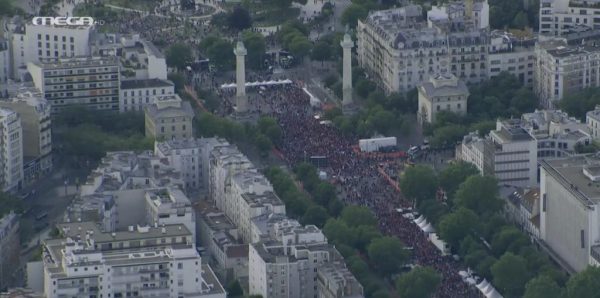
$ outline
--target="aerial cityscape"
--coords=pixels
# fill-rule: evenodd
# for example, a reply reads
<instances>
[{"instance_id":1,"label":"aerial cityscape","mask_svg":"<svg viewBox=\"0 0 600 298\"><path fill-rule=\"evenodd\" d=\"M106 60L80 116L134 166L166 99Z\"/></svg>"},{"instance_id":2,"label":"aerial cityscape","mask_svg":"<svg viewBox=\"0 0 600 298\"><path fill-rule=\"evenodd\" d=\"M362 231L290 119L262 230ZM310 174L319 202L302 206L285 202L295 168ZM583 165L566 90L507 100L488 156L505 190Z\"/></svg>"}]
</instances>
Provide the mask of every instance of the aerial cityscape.
<instances>
[{"instance_id":1,"label":"aerial cityscape","mask_svg":"<svg viewBox=\"0 0 600 298\"><path fill-rule=\"evenodd\" d=\"M600 0L0 0L0 298L114 298L137 297L209 298L600 298Z\"/></svg>"}]
</instances>

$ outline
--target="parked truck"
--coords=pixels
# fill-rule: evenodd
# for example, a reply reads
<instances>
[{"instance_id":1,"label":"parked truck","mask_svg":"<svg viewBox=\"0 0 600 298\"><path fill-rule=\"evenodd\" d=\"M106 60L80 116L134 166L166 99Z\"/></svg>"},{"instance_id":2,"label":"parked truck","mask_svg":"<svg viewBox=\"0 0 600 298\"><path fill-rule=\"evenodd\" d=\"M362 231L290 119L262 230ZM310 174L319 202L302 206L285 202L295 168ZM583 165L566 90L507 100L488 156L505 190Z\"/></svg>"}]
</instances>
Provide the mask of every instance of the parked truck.
<instances>
[{"instance_id":1,"label":"parked truck","mask_svg":"<svg viewBox=\"0 0 600 298\"><path fill-rule=\"evenodd\" d=\"M359 140L359 147L362 152L372 152L379 151L384 148L389 148L397 146L397 141L396 137L382 137L384 138L379 138L363 139Z\"/></svg>"}]
</instances>

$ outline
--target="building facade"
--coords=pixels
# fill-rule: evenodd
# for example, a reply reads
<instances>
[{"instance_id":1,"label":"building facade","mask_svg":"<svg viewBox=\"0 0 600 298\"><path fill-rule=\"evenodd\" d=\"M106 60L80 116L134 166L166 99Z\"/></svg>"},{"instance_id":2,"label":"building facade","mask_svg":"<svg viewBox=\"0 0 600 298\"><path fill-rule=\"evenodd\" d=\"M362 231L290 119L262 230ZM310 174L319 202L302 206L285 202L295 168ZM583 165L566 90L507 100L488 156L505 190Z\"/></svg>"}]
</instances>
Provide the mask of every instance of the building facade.
<instances>
[{"instance_id":1,"label":"building facade","mask_svg":"<svg viewBox=\"0 0 600 298\"><path fill-rule=\"evenodd\" d=\"M49 61L53 61L60 58L82 56L87 56L91 54L89 44L90 36L94 30L94 26L72 26L34 25L31 20L26 20L18 15L5 24L5 35L9 41L10 57L11 62L10 67L11 77L16 80L20 80L26 72L27 63L32 63Z\"/></svg>"},{"instance_id":2,"label":"building facade","mask_svg":"<svg viewBox=\"0 0 600 298\"><path fill-rule=\"evenodd\" d=\"M600 260L599 248L600 236L598 218L598 204L600 197L599 187L600 175L600 159L594 155L580 155L561 159L540 161L541 171L540 196L542 200L540 210L540 233L542 241L549 247L560 264L571 272L577 272L581 271L591 264L597 264Z\"/></svg>"},{"instance_id":3,"label":"building facade","mask_svg":"<svg viewBox=\"0 0 600 298\"><path fill-rule=\"evenodd\" d=\"M449 111L459 115L466 115L467 111L467 101L469 94L467 86L455 76L448 73L432 76L429 81L422 84L418 87L418 106L417 117L420 123L434 123L436 119L436 114L441 111Z\"/></svg>"},{"instance_id":4,"label":"building facade","mask_svg":"<svg viewBox=\"0 0 600 298\"><path fill-rule=\"evenodd\" d=\"M17 113L21 119L23 146L23 162L24 182L27 184L37 180L40 177L50 172L53 166L52 155L52 144L51 121L50 114L51 112L49 103L45 100L44 95L35 88L27 88L25 89L20 89L15 96L11 97L8 101L0 101L0 107L11 109Z\"/></svg>"},{"instance_id":5,"label":"building facade","mask_svg":"<svg viewBox=\"0 0 600 298\"><path fill-rule=\"evenodd\" d=\"M523 85L529 86L533 86L535 63L535 44L537 40L533 35L517 36L513 34L496 30L491 32L491 36L489 48L488 65L488 77L492 78L504 72L515 75Z\"/></svg>"},{"instance_id":6,"label":"building facade","mask_svg":"<svg viewBox=\"0 0 600 298\"><path fill-rule=\"evenodd\" d=\"M600 28L600 19L596 16L600 14L600 2L593 0L540 0L539 33L545 35L556 36L560 36L570 31L575 27L583 26L598 29Z\"/></svg>"},{"instance_id":7,"label":"building facade","mask_svg":"<svg viewBox=\"0 0 600 298\"><path fill-rule=\"evenodd\" d=\"M1 155L0 162L2 169L0 172L0 185L4 191L16 191L22 188L23 180L23 134L21 124L21 120L18 114L12 110L4 108L0 108L0 147Z\"/></svg>"},{"instance_id":8,"label":"building facade","mask_svg":"<svg viewBox=\"0 0 600 298\"><path fill-rule=\"evenodd\" d=\"M371 12L365 21L358 21L357 38L357 50L359 65L387 92L407 92L425 82L445 68L465 82L477 83L488 78L488 47L490 38L486 24L478 24L472 10L469 14L466 8L460 5L445 12L429 11L427 21L423 17L421 6L410 5L404 7L381 11Z\"/></svg>"},{"instance_id":9,"label":"building facade","mask_svg":"<svg viewBox=\"0 0 600 298\"><path fill-rule=\"evenodd\" d=\"M115 297L139 296L146 297L189 297L226 298L226 293L209 266L203 265L196 249L189 230L183 225L167 225L160 227L137 226L136 230L110 233L105 233L99 230L93 222L59 224L59 228L65 238L48 240L43 243L44 279L44 290L46 297L82 296Z\"/></svg>"},{"instance_id":10,"label":"building facade","mask_svg":"<svg viewBox=\"0 0 600 298\"><path fill-rule=\"evenodd\" d=\"M29 63L27 67L37 88L43 92L46 99L50 103L53 114L59 112L63 109L72 106L83 106L91 110L100 110L119 111L119 89L120 85L118 60L114 57L78 57L59 59L53 62L37 63Z\"/></svg>"},{"instance_id":11,"label":"building facade","mask_svg":"<svg viewBox=\"0 0 600 298\"><path fill-rule=\"evenodd\" d=\"M190 103L186 101L182 101L178 95L174 94L175 95L157 96L154 103L145 107L145 135L159 141L163 140L184 139L189 138L194 136L192 122L195 115Z\"/></svg>"},{"instance_id":12,"label":"building facade","mask_svg":"<svg viewBox=\"0 0 600 298\"><path fill-rule=\"evenodd\" d=\"M600 138L600 131L599 127L600 119L600 106L596 106L595 109L586 113L586 123L593 139L597 139Z\"/></svg>"},{"instance_id":13,"label":"building facade","mask_svg":"<svg viewBox=\"0 0 600 298\"><path fill-rule=\"evenodd\" d=\"M170 81L158 79L144 79L140 80L125 80L121 81L120 90L120 103L119 108L120 112L137 111L142 112L144 107L154 103L154 99L158 96L163 96L172 95L175 93L174 88L174 84Z\"/></svg>"}]
</instances>

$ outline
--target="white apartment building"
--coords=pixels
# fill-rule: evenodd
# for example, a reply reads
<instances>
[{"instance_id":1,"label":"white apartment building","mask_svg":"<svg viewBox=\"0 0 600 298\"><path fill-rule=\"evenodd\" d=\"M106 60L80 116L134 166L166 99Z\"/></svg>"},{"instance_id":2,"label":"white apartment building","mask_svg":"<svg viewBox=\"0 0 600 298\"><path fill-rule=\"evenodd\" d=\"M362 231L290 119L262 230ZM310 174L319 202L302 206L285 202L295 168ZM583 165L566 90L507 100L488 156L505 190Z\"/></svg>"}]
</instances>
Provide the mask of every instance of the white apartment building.
<instances>
[{"instance_id":1,"label":"white apartment building","mask_svg":"<svg viewBox=\"0 0 600 298\"><path fill-rule=\"evenodd\" d=\"M547 108L553 108L558 100L562 99L565 95L574 93L588 87L595 87L600 86L600 42L584 40L585 44L577 43L570 43L563 39L561 40L554 39L547 41L541 41L536 45L535 52L537 59L535 68L534 91L539 98L542 105Z\"/></svg>"},{"instance_id":2,"label":"white apartment building","mask_svg":"<svg viewBox=\"0 0 600 298\"><path fill-rule=\"evenodd\" d=\"M549 247L560 264L571 272L579 272L591 264L596 265L600 262L600 226L599 220L600 184L600 159L593 155L580 155L561 159L540 161L541 169L540 197L542 198L540 210L540 232L543 243Z\"/></svg>"},{"instance_id":3,"label":"white apartment building","mask_svg":"<svg viewBox=\"0 0 600 298\"><path fill-rule=\"evenodd\" d=\"M359 298L363 297L363 290L360 284L342 261L340 262L334 261L321 266L317 270L317 297L324 298Z\"/></svg>"},{"instance_id":4,"label":"white apartment building","mask_svg":"<svg viewBox=\"0 0 600 298\"><path fill-rule=\"evenodd\" d=\"M447 69L462 80L471 83L477 83L488 78L488 48L490 37L485 23L485 17L481 19L473 15L474 10L457 4L458 9L452 4L451 13L441 12L440 9L429 11L427 20L423 19L421 6L412 5L388 10L370 12L365 22L359 20L357 31L357 50L359 65L387 92L407 92L426 81L432 76L437 74L443 69Z\"/></svg>"},{"instance_id":5,"label":"white apartment building","mask_svg":"<svg viewBox=\"0 0 600 298\"><path fill-rule=\"evenodd\" d=\"M119 89L120 85L118 60L113 57L79 57L75 58L62 58L53 62L39 63L28 63L27 68L36 87L43 92L52 108L52 113L58 113L62 109L71 106L81 105L93 110L119 110Z\"/></svg>"},{"instance_id":6,"label":"white apartment building","mask_svg":"<svg viewBox=\"0 0 600 298\"><path fill-rule=\"evenodd\" d=\"M217 147L210 153L209 182L209 197L215 204L218 209L223 211L225 208L228 193L231 185L231 180L234 174L254 167L254 166L245 155L240 152L235 145Z\"/></svg>"},{"instance_id":7,"label":"white apartment building","mask_svg":"<svg viewBox=\"0 0 600 298\"><path fill-rule=\"evenodd\" d=\"M503 210L506 219L514 223L523 231L528 235L536 239L540 239L540 192L538 188L526 189L510 186L501 186L499 192L501 197L505 202Z\"/></svg>"},{"instance_id":8,"label":"white apartment building","mask_svg":"<svg viewBox=\"0 0 600 298\"><path fill-rule=\"evenodd\" d=\"M224 146L230 146L224 139L210 138L189 138L187 139L181 139L169 140L162 142L155 142L155 146L154 153L159 157L168 158L170 164L178 170L182 176L186 190L197 190L204 193L208 192L209 180L210 154L215 147Z\"/></svg>"},{"instance_id":9,"label":"white apartment building","mask_svg":"<svg viewBox=\"0 0 600 298\"><path fill-rule=\"evenodd\" d=\"M170 188L150 190L146 191L145 196L146 218L145 222L150 225L159 226L177 224L183 224L191 232L193 241L196 242L196 219L194 210L192 209L192 205L188 197L178 188L171 187Z\"/></svg>"},{"instance_id":10,"label":"white apartment building","mask_svg":"<svg viewBox=\"0 0 600 298\"><path fill-rule=\"evenodd\" d=\"M0 149L1 153L0 164L2 165L0 173L0 185L3 191L16 191L22 188L23 180L23 133L21 124L21 120L18 114L12 110L4 108L0 108Z\"/></svg>"},{"instance_id":11,"label":"white apartment building","mask_svg":"<svg viewBox=\"0 0 600 298\"><path fill-rule=\"evenodd\" d=\"M600 29L600 18L597 16L600 15L600 1L596 0L540 0L539 34L554 36L560 36L579 26L584 26L596 29Z\"/></svg>"},{"instance_id":12,"label":"white apartment building","mask_svg":"<svg viewBox=\"0 0 600 298\"><path fill-rule=\"evenodd\" d=\"M460 146L458 159L473 163L479 170L482 175L494 175L498 180L499 184L503 184L521 187L532 187L537 185L537 164L538 158L537 141L521 124L519 120L509 120L505 121L498 121L496 130L492 130L486 138L480 138L474 133L466 136Z\"/></svg>"},{"instance_id":13,"label":"white apartment building","mask_svg":"<svg viewBox=\"0 0 600 298\"><path fill-rule=\"evenodd\" d=\"M246 278L249 276L248 267L248 244L241 244L239 240L238 231L237 227L221 211L210 205L199 203L201 210L198 217L198 225L199 239L202 245L206 250L209 257L216 263L216 268L227 272L223 275L228 276L232 275L236 278ZM203 254L204 260L208 259Z\"/></svg>"},{"instance_id":14,"label":"white apartment building","mask_svg":"<svg viewBox=\"0 0 600 298\"><path fill-rule=\"evenodd\" d=\"M15 95L11 97L6 101L0 101L0 107L8 108L16 112L20 116L23 135L23 163L24 181L26 184L34 181L51 171L53 165L52 156L52 138L51 129L50 106L40 91L35 88L20 88Z\"/></svg>"},{"instance_id":15,"label":"white apartment building","mask_svg":"<svg viewBox=\"0 0 600 298\"><path fill-rule=\"evenodd\" d=\"M599 127L600 119L600 106L596 106L595 109L586 113L586 123L593 139L596 139L600 138L600 131Z\"/></svg>"},{"instance_id":16,"label":"white apartment building","mask_svg":"<svg viewBox=\"0 0 600 298\"><path fill-rule=\"evenodd\" d=\"M532 113L527 113L522 115L522 126L528 130L537 141L538 153L538 159L543 158L553 158L570 156L576 154L576 145L587 145L591 143L592 137L586 124L575 118L560 110L536 110Z\"/></svg>"},{"instance_id":17,"label":"white apartment building","mask_svg":"<svg viewBox=\"0 0 600 298\"><path fill-rule=\"evenodd\" d=\"M163 54L149 41L143 39L137 34L104 33L96 32L92 36L90 41L92 54L102 56L116 56L120 59L123 80L141 80L152 79L167 80L167 69L166 60Z\"/></svg>"},{"instance_id":18,"label":"white apartment building","mask_svg":"<svg viewBox=\"0 0 600 298\"><path fill-rule=\"evenodd\" d=\"M119 112L138 111L142 112L145 106L153 104L157 96L173 95L175 93L174 89L174 85L171 81L158 79L142 79L138 80L125 80L121 81L120 90L120 99Z\"/></svg>"},{"instance_id":19,"label":"white apartment building","mask_svg":"<svg viewBox=\"0 0 600 298\"><path fill-rule=\"evenodd\" d=\"M26 72L26 67L28 63L34 63L53 60L66 57L87 56L91 54L89 44L90 36L93 31L93 26L51 26L33 25L30 19L26 20L18 16L5 23L5 36L9 42L11 67L10 69L12 79L20 80Z\"/></svg>"},{"instance_id":20,"label":"white apartment building","mask_svg":"<svg viewBox=\"0 0 600 298\"><path fill-rule=\"evenodd\" d=\"M467 100L469 95L469 91L466 84L450 73L442 73L431 77L429 81L422 84L418 87L418 106L417 117L420 123L434 123L436 119L436 114L441 111L449 111L461 115L466 115L467 111Z\"/></svg>"},{"instance_id":21,"label":"white apartment building","mask_svg":"<svg viewBox=\"0 0 600 298\"><path fill-rule=\"evenodd\" d=\"M488 61L488 77L492 78L503 72L507 72L516 76L520 82L527 86L533 86L534 71L535 65L535 44L537 40L533 35L525 37L518 37L513 34L507 32L495 30L491 32Z\"/></svg>"},{"instance_id":22,"label":"white apartment building","mask_svg":"<svg viewBox=\"0 0 600 298\"><path fill-rule=\"evenodd\" d=\"M494 172L500 184L506 184L524 187L537 185L537 142L529 133L518 124L514 124L509 121L499 122L498 120L496 130L491 131L489 135L495 150L494 153Z\"/></svg>"},{"instance_id":23,"label":"white apartment building","mask_svg":"<svg viewBox=\"0 0 600 298\"><path fill-rule=\"evenodd\" d=\"M152 155L152 151L146 151L141 153L127 152L108 152L106 157L102 159L99 167L92 172L81 186L80 191L65 213L64 222L92 221L99 223L104 231L110 232L121 229L127 229L138 224L180 223L190 227L194 226L194 216L190 201L178 188L182 186L181 174L172 167L166 159ZM161 197L156 203L152 198Z\"/></svg>"},{"instance_id":24,"label":"white apartment building","mask_svg":"<svg viewBox=\"0 0 600 298\"><path fill-rule=\"evenodd\" d=\"M107 233L103 232L92 222L58 224L64 238L47 240L43 244L44 284L44 293L48 298L59 297L89 296L102 297L185 297L226 298L226 293L209 266L204 265L196 249L189 230L183 225L167 225L160 227L138 226L136 230Z\"/></svg>"}]
</instances>

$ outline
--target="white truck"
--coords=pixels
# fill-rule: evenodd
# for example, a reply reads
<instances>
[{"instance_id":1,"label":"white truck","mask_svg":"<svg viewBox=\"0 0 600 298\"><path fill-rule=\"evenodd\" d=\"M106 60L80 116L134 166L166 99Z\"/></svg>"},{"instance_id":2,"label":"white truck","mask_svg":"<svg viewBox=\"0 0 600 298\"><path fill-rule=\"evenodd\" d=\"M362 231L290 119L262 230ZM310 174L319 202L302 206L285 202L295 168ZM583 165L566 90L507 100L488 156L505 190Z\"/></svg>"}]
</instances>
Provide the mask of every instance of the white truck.
<instances>
[{"instance_id":1,"label":"white truck","mask_svg":"<svg viewBox=\"0 0 600 298\"><path fill-rule=\"evenodd\" d=\"M380 148L397 146L397 141L396 137L382 137L384 138L379 138L363 139L359 140L359 146L361 151L364 152L374 152L379 150Z\"/></svg>"}]
</instances>

